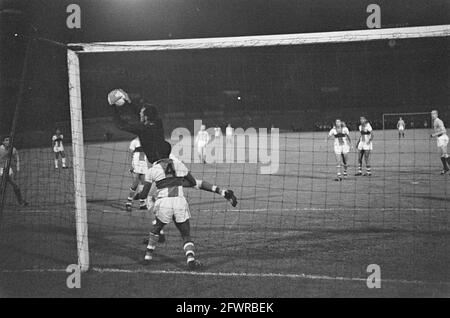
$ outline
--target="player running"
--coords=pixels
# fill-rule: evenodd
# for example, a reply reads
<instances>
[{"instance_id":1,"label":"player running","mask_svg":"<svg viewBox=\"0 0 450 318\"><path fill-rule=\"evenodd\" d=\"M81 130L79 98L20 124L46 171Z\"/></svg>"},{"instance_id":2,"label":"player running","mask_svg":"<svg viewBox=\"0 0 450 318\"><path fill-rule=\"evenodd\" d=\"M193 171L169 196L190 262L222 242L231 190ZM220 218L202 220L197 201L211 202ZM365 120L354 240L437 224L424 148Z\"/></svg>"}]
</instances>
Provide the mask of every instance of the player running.
<instances>
[{"instance_id":1,"label":"player running","mask_svg":"<svg viewBox=\"0 0 450 318\"><path fill-rule=\"evenodd\" d=\"M354 175L359 176L363 175L362 171L363 157L365 162L366 168L366 172L364 175L370 176L371 176L371 171L370 158L371 152L373 149L372 141L373 139L373 133L372 128L370 124L365 117L361 116L360 121L359 130L361 134L357 144L357 148L359 152L358 157L358 172Z\"/></svg>"},{"instance_id":2,"label":"player running","mask_svg":"<svg viewBox=\"0 0 450 318\"><path fill-rule=\"evenodd\" d=\"M59 159L61 156L62 166L63 169L67 169L66 160L63 143L63 135L59 129L56 129L55 135L52 136L52 140L53 152L55 153L55 157L54 161L55 169L58 169Z\"/></svg>"},{"instance_id":3,"label":"player running","mask_svg":"<svg viewBox=\"0 0 450 318\"><path fill-rule=\"evenodd\" d=\"M200 160L202 163L206 163L206 156L205 151L206 147L210 140L210 136L206 129L205 125L201 125L200 130L197 135L195 141L197 145L197 150Z\"/></svg>"},{"instance_id":4,"label":"player running","mask_svg":"<svg viewBox=\"0 0 450 318\"><path fill-rule=\"evenodd\" d=\"M345 125L340 119L336 119L334 127L330 131L327 138L334 137L334 150L336 158L337 167L337 176L335 181L341 181L342 177L347 177L347 172L348 154L350 150L351 146L351 141L349 135L349 130ZM343 166L343 172L341 175L341 169Z\"/></svg>"},{"instance_id":5,"label":"player running","mask_svg":"<svg viewBox=\"0 0 450 318\"><path fill-rule=\"evenodd\" d=\"M188 169L180 160L174 159L170 159L171 146L168 142L164 142L160 150L164 157L163 159L157 161L149 170L146 176L146 185L147 189L153 182L156 186L156 200L154 208L155 214L155 221L150 232L144 260L145 263L149 263L153 258L153 254L162 229L173 220L183 239L183 249L185 253L188 267L194 269L201 267L201 263L195 259L195 247L192 239L190 235L190 215L189 206L183 192L183 186L188 187L196 187L200 189L220 194L225 198L231 202L234 207L238 203L236 198L231 190L221 189L217 186L201 181L195 179L191 174Z\"/></svg>"},{"instance_id":6,"label":"player running","mask_svg":"<svg viewBox=\"0 0 450 318\"><path fill-rule=\"evenodd\" d=\"M431 113L432 121L433 121L434 133L430 135L432 138L436 137L437 142L437 146L439 150L441 161L443 166L443 170L441 172L442 175L447 173L450 168L450 158L447 150L447 146L449 141L449 138L447 134L446 129L442 120L438 118L438 111L434 109Z\"/></svg>"},{"instance_id":7,"label":"player running","mask_svg":"<svg viewBox=\"0 0 450 318\"><path fill-rule=\"evenodd\" d=\"M4 177L6 178L5 187L8 182L12 186L18 203L22 206L27 206L28 204L22 197L21 192L19 187L16 183L14 179L14 175L16 175L20 170L20 166L19 155L17 149L13 147L12 152L12 161L10 165L9 172L4 175L6 171L4 171L6 167L9 156L9 151L11 150L10 139L7 135L3 140L0 146L0 178Z\"/></svg>"},{"instance_id":8,"label":"player running","mask_svg":"<svg viewBox=\"0 0 450 318\"><path fill-rule=\"evenodd\" d=\"M399 140L401 138L405 138L405 132L404 134L406 124L405 123L402 118L403 117L400 117L397 123L397 127L399 136Z\"/></svg>"},{"instance_id":9,"label":"player running","mask_svg":"<svg viewBox=\"0 0 450 318\"><path fill-rule=\"evenodd\" d=\"M151 165L148 161L140 142L139 137L134 138L129 145L129 149L131 152L132 159L131 160L132 163L130 171L133 176L133 180L130 189L129 195L127 199L126 206L126 210L130 212L132 209L132 204L136 194L139 185L144 183L145 179L145 175L147 171ZM144 199L139 199L139 209L146 209L146 203Z\"/></svg>"}]
</instances>

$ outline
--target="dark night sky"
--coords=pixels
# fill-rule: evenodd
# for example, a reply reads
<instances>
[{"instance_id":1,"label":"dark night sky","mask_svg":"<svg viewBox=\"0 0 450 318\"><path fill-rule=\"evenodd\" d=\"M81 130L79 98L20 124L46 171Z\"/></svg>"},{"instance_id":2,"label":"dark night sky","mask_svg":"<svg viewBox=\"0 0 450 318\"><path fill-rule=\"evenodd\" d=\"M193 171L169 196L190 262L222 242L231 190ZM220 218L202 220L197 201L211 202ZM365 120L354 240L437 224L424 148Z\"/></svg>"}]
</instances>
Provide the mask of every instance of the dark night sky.
<instances>
[{"instance_id":1,"label":"dark night sky","mask_svg":"<svg viewBox=\"0 0 450 318\"><path fill-rule=\"evenodd\" d=\"M365 22L367 14L364 9L371 3L378 3L382 10L382 27L446 24L450 22L450 0L380 0L376 1L370 0L76 0L39 0L19 1L4 0L0 2L2 7L13 6L22 9L25 13L26 19L36 26L38 35L64 42L76 42L178 38L248 35L307 32L366 28ZM82 25L80 30L70 30L66 28L65 22L67 15L65 8L71 3L79 4L82 11Z\"/></svg>"}]
</instances>

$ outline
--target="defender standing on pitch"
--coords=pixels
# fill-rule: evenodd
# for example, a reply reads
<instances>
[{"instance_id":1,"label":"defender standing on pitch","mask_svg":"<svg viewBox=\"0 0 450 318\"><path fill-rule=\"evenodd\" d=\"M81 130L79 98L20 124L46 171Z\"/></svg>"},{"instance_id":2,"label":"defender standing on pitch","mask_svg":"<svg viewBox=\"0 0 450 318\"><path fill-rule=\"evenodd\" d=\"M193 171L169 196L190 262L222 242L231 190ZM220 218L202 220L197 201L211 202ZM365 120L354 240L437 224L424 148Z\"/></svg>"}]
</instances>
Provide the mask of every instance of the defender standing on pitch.
<instances>
[{"instance_id":1,"label":"defender standing on pitch","mask_svg":"<svg viewBox=\"0 0 450 318\"><path fill-rule=\"evenodd\" d=\"M357 148L359 152L358 159L358 171L355 176L362 176L363 157L366 165L366 175L371 177L371 169L370 158L371 152L373 148L372 142L373 138L372 128L370 124L363 115L360 120L359 130L361 134L357 144Z\"/></svg>"},{"instance_id":2,"label":"defender standing on pitch","mask_svg":"<svg viewBox=\"0 0 450 318\"><path fill-rule=\"evenodd\" d=\"M195 141L197 145L197 150L199 158L202 163L206 163L206 156L205 151L208 144L210 140L210 136L206 129L205 125L201 125L200 130L197 135Z\"/></svg>"},{"instance_id":3,"label":"defender standing on pitch","mask_svg":"<svg viewBox=\"0 0 450 318\"><path fill-rule=\"evenodd\" d=\"M433 124L434 132L430 137L436 137L437 141L437 146L439 150L440 154L441 161L443 166L443 169L440 174L444 174L448 172L450 168L450 158L448 154L447 147L449 140L449 138L447 134L446 129L442 120L438 118L438 111L434 109L431 113Z\"/></svg>"},{"instance_id":4,"label":"defender standing on pitch","mask_svg":"<svg viewBox=\"0 0 450 318\"><path fill-rule=\"evenodd\" d=\"M22 197L21 192L19 187L14 180L14 175L20 171L20 167L19 156L17 149L15 148L12 149L12 161L10 166L9 173L6 172L6 176L4 171L7 164L7 162L11 145L10 144L10 140L8 136L3 139L3 143L0 146L0 178L5 176L6 180L5 184L10 183L13 188L16 198L18 202L21 206L27 206L28 204ZM15 163L15 165L12 164Z\"/></svg>"},{"instance_id":5,"label":"defender standing on pitch","mask_svg":"<svg viewBox=\"0 0 450 318\"><path fill-rule=\"evenodd\" d=\"M405 134L404 132L406 124L405 123L402 118L403 117L400 117L397 123L397 127L399 136L399 140L401 138L405 138Z\"/></svg>"},{"instance_id":6,"label":"defender standing on pitch","mask_svg":"<svg viewBox=\"0 0 450 318\"><path fill-rule=\"evenodd\" d=\"M349 135L349 130L345 125L340 119L336 119L334 127L329 131L328 137L334 137L334 150L336 158L337 168L337 176L335 181L342 181L342 175L347 178L347 172L348 154L350 150L351 141ZM341 174L341 167L344 167L343 174Z\"/></svg>"}]
</instances>

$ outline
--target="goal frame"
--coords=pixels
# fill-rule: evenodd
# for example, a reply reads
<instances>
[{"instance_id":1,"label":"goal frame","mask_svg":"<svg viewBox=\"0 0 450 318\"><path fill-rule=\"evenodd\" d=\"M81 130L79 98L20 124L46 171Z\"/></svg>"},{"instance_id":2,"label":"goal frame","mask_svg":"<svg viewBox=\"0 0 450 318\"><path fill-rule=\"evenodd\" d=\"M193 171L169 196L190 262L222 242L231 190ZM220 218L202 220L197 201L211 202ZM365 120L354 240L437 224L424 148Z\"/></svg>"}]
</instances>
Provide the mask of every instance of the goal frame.
<instances>
[{"instance_id":1,"label":"goal frame","mask_svg":"<svg viewBox=\"0 0 450 318\"><path fill-rule=\"evenodd\" d=\"M248 47L305 45L310 44L355 42L438 37L450 37L450 25L435 25L431 26L374 29L291 34L210 38L180 39L141 41L128 41L81 43L67 43L67 56L69 95L71 122L74 180L76 229L78 260L78 265L83 272L89 270L88 219L87 215L84 148L83 135L82 108L80 78L80 68L79 55L91 53L182 50Z\"/></svg>"}]
</instances>

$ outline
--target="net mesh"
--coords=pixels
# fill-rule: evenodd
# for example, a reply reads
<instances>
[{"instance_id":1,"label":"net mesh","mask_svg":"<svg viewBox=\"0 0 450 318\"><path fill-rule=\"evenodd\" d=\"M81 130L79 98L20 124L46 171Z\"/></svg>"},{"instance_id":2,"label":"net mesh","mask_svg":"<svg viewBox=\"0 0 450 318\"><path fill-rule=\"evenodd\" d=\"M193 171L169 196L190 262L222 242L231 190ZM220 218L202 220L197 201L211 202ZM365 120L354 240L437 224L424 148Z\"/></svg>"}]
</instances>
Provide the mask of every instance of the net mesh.
<instances>
[{"instance_id":1,"label":"net mesh","mask_svg":"<svg viewBox=\"0 0 450 318\"><path fill-rule=\"evenodd\" d=\"M448 177L439 175L440 163L434 140L429 139L432 127L407 129L407 138L399 139L391 123L383 129L382 113L391 112L422 112L437 108L445 123L449 122L449 39L426 37L407 39L329 43L323 38L320 44L221 48L190 50L186 45L179 50L90 54L80 54L85 167L90 263L94 270L165 271L184 271L185 263L181 237L173 224L165 228L167 241L157 247L157 261L149 268L142 265L145 247L142 243L154 217L151 211L139 210L136 200L130 213L124 210L131 183L129 145L134 136L114 126L106 97L109 91L119 87L127 91L133 100L146 99L156 104L163 120L166 136L179 151L178 128L187 128L183 153L177 152L195 177L233 190L240 201L235 209L220 196L193 189L185 189L192 216L191 229L198 256L206 265L204 271L212 274L280 275L284 277L311 277L320 290L323 280L331 280L337 289L343 281L357 281L364 289L368 264L380 264L384 279L393 283L420 282L407 292L419 295L423 284L449 292L449 229L448 196L450 192ZM19 207L9 186L1 227L2 270L35 269L60 269L77 262L72 142L68 98L66 57L58 49L37 48L28 101L21 116L20 138L17 144L22 168L15 178L30 206ZM337 117L346 122L353 147L361 136L358 130L360 116L366 116L374 130L373 150L371 154L372 176L357 176L358 150L351 149L348 159L348 178L335 182L336 160L332 141L325 140ZM200 124L193 120L201 120L207 128L220 127L224 156L223 162L212 162L212 154L205 164L199 162L195 137ZM56 128L63 132L68 169L55 169L51 138ZM243 144L225 137L227 124L235 128L235 134L248 133ZM270 174L260 173L268 165L274 166ZM234 156L225 155L234 146ZM257 135L249 134L254 127Z\"/></svg>"}]
</instances>

